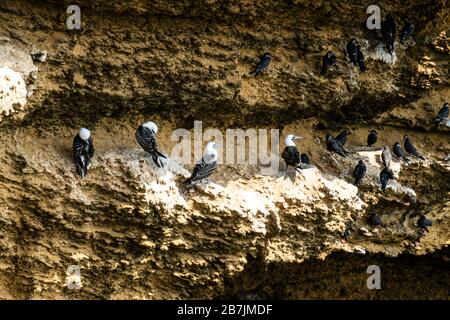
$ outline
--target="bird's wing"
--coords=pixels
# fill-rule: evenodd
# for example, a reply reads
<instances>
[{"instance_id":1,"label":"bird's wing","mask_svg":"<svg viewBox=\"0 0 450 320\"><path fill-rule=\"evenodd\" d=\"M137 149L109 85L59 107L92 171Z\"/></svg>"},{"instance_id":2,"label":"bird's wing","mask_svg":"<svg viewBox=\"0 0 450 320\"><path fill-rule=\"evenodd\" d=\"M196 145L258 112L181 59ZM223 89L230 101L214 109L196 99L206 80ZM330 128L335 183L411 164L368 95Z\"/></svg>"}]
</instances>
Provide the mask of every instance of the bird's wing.
<instances>
[{"instance_id":1,"label":"bird's wing","mask_svg":"<svg viewBox=\"0 0 450 320\"><path fill-rule=\"evenodd\" d=\"M139 126L136 132L135 136L138 143L145 151L151 154L154 154L157 150L157 146L156 141L154 135L151 130L143 126Z\"/></svg>"},{"instance_id":2,"label":"bird's wing","mask_svg":"<svg viewBox=\"0 0 450 320\"><path fill-rule=\"evenodd\" d=\"M94 154L94 148L93 143L91 138L88 139L89 148L88 152L89 158L92 158Z\"/></svg>"},{"instance_id":3,"label":"bird's wing","mask_svg":"<svg viewBox=\"0 0 450 320\"><path fill-rule=\"evenodd\" d=\"M193 172L191 176L186 182L192 184L207 178L213 173L216 168L217 164L217 162L215 161L209 164L208 164L202 160L202 161L195 166L193 170Z\"/></svg>"}]
</instances>

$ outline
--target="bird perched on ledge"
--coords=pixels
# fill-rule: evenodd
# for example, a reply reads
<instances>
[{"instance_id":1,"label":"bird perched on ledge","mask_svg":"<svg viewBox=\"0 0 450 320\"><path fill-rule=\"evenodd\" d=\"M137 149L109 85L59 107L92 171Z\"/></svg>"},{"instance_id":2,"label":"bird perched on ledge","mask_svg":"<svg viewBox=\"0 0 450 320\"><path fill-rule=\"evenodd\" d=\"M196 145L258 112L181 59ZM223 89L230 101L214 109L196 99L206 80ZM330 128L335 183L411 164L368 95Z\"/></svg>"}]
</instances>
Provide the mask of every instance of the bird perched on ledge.
<instances>
[{"instance_id":1,"label":"bird perched on ledge","mask_svg":"<svg viewBox=\"0 0 450 320\"><path fill-rule=\"evenodd\" d=\"M143 150L150 154L155 164L158 168L162 168L163 164L161 158L168 159L165 155L158 151L157 144L155 136L158 131L158 129L155 123L151 121L149 121L139 126L135 134L136 140Z\"/></svg>"},{"instance_id":2,"label":"bird perched on ledge","mask_svg":"<svg viewBox=\"0 0 450 320\"><path fill-rule=\"evenodd\" d=\"M404 139L404 149L410 154L422 160L425 160L425 158L420 154L412 143L408 135L405 135L403 141Z\"/></svg>"},{"instance_id":3,"label":"bird perched on ledge","mask_svg":"<svg viewBox=\"0 0 450 320\"><path fill-rule=\"evenodd\" d=\"M409 161L406 156L406 155L403 150L399 142L395 142L395 143L393 147L393 152L397 158L402 159L406 162L410 162Z\"/></svg>"},{"instance_id":4,"label":"bird perched on ledge","mask_svg":"<svg viewBox=\"0 0 450 320\"><path fill-rule=\"evenodd\" d=\"M388 181L395 178L392 170L390 168L386 167L380 172L380 176L381 188L383 192L385 192L387 185Z\"/></svg>"},{"instance_id":5,"label":"bird perched on ledge","mask_svg":"<svg viewBox=\"0 0 450 320\"><path fill-rule=\"evenodd\" d=\"M94 148L91 136L89 130L85 128L81 128L78 133L74 138L73 143L73 158L75 162L76 166L76 170L79 175L83 178L87 175L88 170L88 166L94 154Z\"/></svg>"},{"instance_id":6,"label":"bird perched on ledge","mask_svg":"<svg viewBox=\"0 0 450 320\"><path fill-rule=\"evenodd\" d=\"M341 144L339 141L334 138L329 134L326 134L326 146L328 151L337 153L338 154L343 157L346 157L349 153Z\"/></svg>"},{"instance_id":7,"label":"bird perched on ledge","mask_svg":"<svg viewBox=\"0 0 450 320\"><path fill-rule=\"evenodd\" d=\"M344 130L335 138L343 147L346 144L348 135L349 135L352 133L348 130Z\"/></svg>"},{"instance_id":8,"label":"bird perched on ledge","mask_svg":"<svg viewBox=\"0 0 450 320\"><path fill-rule=\"evenodd\" d=\"M367 138L367 146L370 147L374 145L377 141L377 137L378 133L376 130L371 130Z\"/></svg>"},{"instance_id":9,"label":"bird perched on ledge","mask_svg":"<svg viewBox=\"0 0 450 320\"><path fill-rule=\"evenodd\" d=\"M448 103L444 103L443 107L441 108L436 117L434 122L435 122L436 125L438 125L442 122L447 120L449 116L450 111L449 109L449 105Z\"/></svg>"},{"instance_id":10,"label":"bird perched on ledge","mask_svg":"<svg viewBox=\"0 0 450 320\"><path fill-rule=\"evenodd\" d=\"M251 74L255 77L267 69L271 61L272 57L270 53L266 52L261 59L256 68Z\"/></svg>"},{"instance_id":11,"label":"bird perched on ledge","mask_svg":"<svg viewBox=\"0 0 450 320\"><path fill-rule=\"evenodd\" d=\"M186 191L188 191L195 185L203 180L204 180L211 176L216 169L217 165L217 149L216 151L217 146L215 142L208 142L205 148L204 156L202 158L194 167L192 175L182 183L186 186Z\"/></svg>"},{"instance_id":12,"label":"bird perched on ledge","mask_svg":"<svg viewBox=\"0 0 450 320\"><path fill-rule=\"evenodd\" d=\"M287 168L292 167L296 170L299 170L299 166L301 162L301 156L296 146L294 141L302 138L297 136L290 134L285 138L285 148L282 153L282 155L281 155L285 162Z\"/></svg>"},{"instance_id":13,"label":"bird perched on ledge","mask_svg":"<svg viewBox=\"0 0 450 320\"><path fill-rule=\"evenodd\" d=\"M335 53L331 51L328 51L325 55L322 60L322 64L321 75L324 75L329 68L330 67L335 64L337 59Z\"/></svg>"},{"instance_id":14,"label":"bird perched on ledge","mask_svg":"<svg viewBox=\"0 0 450 320\"><path fill-rule=\"evenodd\" d=\"M367 168L363 160L359 160L358 163L354 169L353 173L354 181L354 185L358 186L358 185L365 175L367 170Z\"/></svg>"}]
</instances>

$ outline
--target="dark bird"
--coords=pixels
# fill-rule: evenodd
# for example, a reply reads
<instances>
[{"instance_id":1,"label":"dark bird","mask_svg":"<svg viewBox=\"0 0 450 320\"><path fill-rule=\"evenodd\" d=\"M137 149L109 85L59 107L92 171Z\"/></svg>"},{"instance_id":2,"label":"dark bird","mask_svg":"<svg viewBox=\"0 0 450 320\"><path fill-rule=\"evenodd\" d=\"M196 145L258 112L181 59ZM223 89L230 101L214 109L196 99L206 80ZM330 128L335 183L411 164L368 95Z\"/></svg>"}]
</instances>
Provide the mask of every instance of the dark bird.
<instances>
[{"instance_id":1,"label":"dark bird","mask_svg":"<svg viewBox=\"0 0 450 320\"><path fill-rule=\"evenodd\" d=\"M358 45L357 48L357 63L361 73L365 73L367 70L365 63L364 56L361 50L361 46Z\"/></svg>"},{"instance_id":2,"label":"dark bird","mask_svg":"<svg viewBox=\"0 0 450 320\"><path fill-rule=\"evenodd\" d=\"M383 41L389 53L392 55L394 51L394 46L396 34L396 26L395 21L392 15L388 14L386 18L386 20L382 21L381 26L381 31L383 39Z\"/></svg>"},{"instance_id":3,"label":"dark bird","mask_svg":"<svg viewBox=\"0 0 450 320\"><path fill-rule=\"evenodd\" d=\"M363 160L359 160L358 163L354 169L353 174L354 180L355 178L354 183L357 187L358 186L360 182L366 174L367 168Z\"/></svg>"},{"instance_id":4,"label":"dark bird","mask_svg":"<svg viewBox=\"0 0 450 320\"><path fill-rule=\"evenodd\" d=\"M337 153L338 154L343 157L346 157L348 153L340 143L329 134L326 134L326 146L328 151Z\"/></svg>"},{"instance_id":5,"label":"dark bird","mask_svg":"<svg viewBox=\"0 0 450 320\"><path fill-rule=\"evenodd\" d=\"M435 119L435 124L437 125L441 123L442 122L447 120L449 116L449 104L446 102L440 110L437 115Z\"/></svg>"},{"instance_id":6,"label":"dark bird","mask_svg":"<svg viewBox=\"0 0 450 320\"><path fill-rule=\"evenodd\" d=\"M286 167L292 167L297 170L299 165L301 161L301 157L299 152L296 146L294 141L299 139L302 138L291 134L289 134L285 139L285 148L282 153L282 157L286 163Z\"/></svg>"},{"instance_id":7,"label":"dark bird","mask_svg":"<svg viewBox=\"0 0 450 320\"><path fill-rule=\"evenodd\" d=\"M369 218L369 223L374 226L383 226L382 220L380 216L375 213L373 213Z\"/></svg>"},{"instance_id":8,"label":"dark bird","mask_svg":"<svg viewBox=\"0 0 450 320\"><path fill-rule=\"evenodd\" d=\"M266 51L262 57L255 70L251 74L255 77L261 73L265 70L266 70L270 63L272 58L270 53L267 53Z\"/></svg>"},{"instance_id":9,"label":"dark bird","mask_svg":"<svg viewBox=\"0 0 450 320\"><path fill-rule=\"evenodd\" d=\"M352 134L351 133L349 130L344 130L335 138L343 147L346 144L348 135Z\"/></svg>"},{"instance_id":10,"label":"dark bird","mask_svg":"<svg viewBox=\"0 0 450 320\"><path fill-rule=\"evenodd\" d=\"M381 157L382 157L382 161L385 167L389 168L390 167L391 159L392 161L392 156L388 146L384 146L383 149Z\"/></svg>"},{"instance_id":11,"label":"dark bird","mask_svg":"<svg viewBox=\"0 0 450 320\"><path fill-rule=\"evenodd\" d=\"M348 242L351 235L351 233L350 228L347 227L344 231L342 235L342 237L344 240L344 241Z\"/></svg>"},{"instance_id":12,"label":"dark bird","mask_svg":"<svg viewBox=\"0 0 450 320\"><path fill-rule=\"evenodd\" d=\"M73 143L73 158L75 162L76 166L76 170L79 175L83 178L87 175L88 170L88 166L94 154L94 148L92 140L90 136L90 131L85 128L81 128L78 133L74 138Z\"/></svg>"},{"instance_id":13,"label":"dark bird","mask_svg":"<svg viewBox=\"0 0 450 320\"><path fill-rule=\"evenodd\" d=\"M367 138L367 146L370 147L374 145L377 141L377 136L378 134L376 130L371 130Z\"/></svg>"},{"instance_id":14,"label":"dark bird","mask_svg":"<svg viewBox=\"0 0 450 320\"><path fill-rule=\"evenodd\" d=\"M335 53L331 51L328 51L325 55L322 60L322 65L321 74L324 75L328 69L330 67L335 64L336 64L337 59Z\"/></svg>"},{"instance_id":15,"label":"dark bird","mask_svg":"<svg viewBox=\"0 0 450 320\"><path fill-rule=\"evenodd\" d=\"M383 193L384 192L386 188L387 184L389 180L394 179L394 175L392 170L389 168L385 167L380 173L380 180Z\"/></svg>"},{"instance_id":16,"label":"dark bird","mask_svg":"<svg viewBox=\"0 0 450 320\"><path fill-rule=\"evenodd\" d=\"M428 231L428 227L432 226L432 222L431 220L426 218L425 215L421 215L418 220L417 223L418 226L426 231Z\"/></svg>"},{"instance_id":17,"label":"dark bird","mask_svg":"<svg viewBox=\"0 0 450 320\"><path fill-rule=\"evenodd\" d=\"M403 28L401 32L400 39L401 43L405 43L404 42L407 38L411 37L414 31L415 26L408 20L405 20L405 22Z\"/></svg>"},{"instance_id":18,"label":"dark bird","mask_svg":"<svg viewBox=\"0 0 450 320\"><path fill-rule=\"evenodd\" d=\"M354 38L352 38L347 44L347 53L351 62L356 66L358 65L358 59L357 61L358 51L358 43L356 39Z\"/></svg>"},{"instance_id":19,"label":"dark bird","mask_svg":"<svg viewBox=\"0 0 450 320\"><path fill-rule=\"evenodd\" d=\"M400 159L402 159L406 161L406 162L410 162L409 161L406 156L406 155L403 150L399 142L395 142L395 143L393 147L393 151L394 155Z\"/></svg>"},{"instance_id":20,"label":"dark bird","mask_svg":"<svg viewBox=\"0 0 450 320\"><path fill-rule=\"evenodd\" d=\"M204 155L200 161L194 167L192 175L182 183L185 185L187 191L195 185L203 180L207 179L208 177L212 175L215 170L217 166L217 155L216 144L213 142L208 142L205 149Z\"/></svg>"},{"instance_id":21,"label":"dark bird","mask_svg":"<svg viewBox=\"0 0 450 320\"><path fill-rule=\"evenodd\" d=\"M307 154L306 153L302 153L301 156L301 163L306 164L310 165L308 164L310 164L310 160Z\"/></svg>"},{"instance_id":22,"label":"dark bird","mask_svg":"<svg viewBox=\"0 0 450 320\"><path fill-rule=\"evenodd\" d=\"M136 140L143 150L150 154L156 166L160 168L164 166L161 158L168 159L165 155L158 151L157 144L155 137L156 133L157 133L158 129L155 123L151 121L148 121L138 127L136 131L135 136Z\"/></svg>"},{"instance_id":23,"label":"dark bird","mask_svg":"<svg viewBox=\"0 0 450 320\"><path fill-rule=\"evenodd\" d=\"M425 160L425 158L421 155L419 153L415 147L412 143L408 135L405 135L403 140L404 144L404 148L406 151L408 153L420 159Z\"/></svg>"}]
</instances>

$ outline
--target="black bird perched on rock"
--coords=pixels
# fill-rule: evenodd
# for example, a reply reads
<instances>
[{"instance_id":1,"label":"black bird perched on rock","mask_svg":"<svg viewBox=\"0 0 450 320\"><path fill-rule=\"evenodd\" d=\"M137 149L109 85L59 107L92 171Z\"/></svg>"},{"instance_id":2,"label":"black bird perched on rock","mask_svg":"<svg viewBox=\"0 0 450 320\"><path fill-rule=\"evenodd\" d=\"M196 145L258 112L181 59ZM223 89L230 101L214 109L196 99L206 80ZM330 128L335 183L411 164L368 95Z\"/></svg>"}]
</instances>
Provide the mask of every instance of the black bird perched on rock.
<instances>
[{"instance_id":1,"label":"black bird perched on rock","mask_svg":"<svg viewBox=\"0 0 450 320\"><path fill-rule=\"evenodd\" d=\"M422 160L425 160L425 158L420 154L412 143L408 135L405 135L403 140L404 142L404 148L409 154L414 156Z\"/></svg>"},{"instance_id":2,"label":"black bird perched on rock","mask_svg":"<svg viewBox=\"0 0 450 320\"><path fill-rule=\"evenodd\" d=\"M347 44L347 53L351 62L356 66L358 65L358 43L356 39L354 38L352 38Z\"/></svg>"},{"instance_id":3,"label":"black bird perched on rock","mask_svg":"<svg viewBox=\"0 0 450 320\"><path fill-rule=\"evenodd\" d=\"M389 168L392 159L392 155L391 154L388 146L384 146L383 148L382 155L382 161L385 167Z\"/></svg>"},{"instance_id":4,"label":"black bird perched on rock","mask_svg":"<svg viewBox=\"0 0 450 320\"><path fill-rule=\"evenodd\" d=\"M367 146L370 147L374 145L377 141L377 136L378 134L376 130L371 130L367 138Z\"/></svg>"},{"instance_id":5,"label":"black bird perched on rock","mask_svg":"<svg viewBox=\"0 0 450 320\"><path fill-rule=\"evenodd\" d=\"M392 15L388 14L386 18L386 20L382 21L381 26L381 31L383 39L383 43L384 42L389 53L392 55L394 51L394 45L396 34L396 26L395 21Z\"/></svg>"},{"instance_id":6,"label":"black bird perched on rock","mask_svg":"<svg viewBox=\"0 0 450 320\"><path fill-rule=\"evenodd\" d=\"M135 136L136 140L143 150L150 154L156 166L160 168L164 166L163 165L161 158L168 159L165 155L158 151L157 144L155 137L156 133L157 133L158 129L155 123L151 121L148 121L138 127L136 131Z\"/></svg>"},{"instance_id":7,"label":"black bird perched on rock","mask_svg":"<svg viewBox=\"0 0 450 320\"><path fill-rule=\"evenodd\" d=\"M404 23L404 24L403 28L401 32L400 39L401 43L402 43L413 34L415 26L408 20L406 19Z\"/></svg>"},{"instance_id":8,"label":"black bird perched on rock","mask_svg":"<svg viewBox=\"0 0 450 320\"><path fill-rule=\"evenodd\" d=\"M350 238L351 234L350 228L348 226L344 231L342 235L342 237L344 240L344 241L348 242Z\"/></svg>"},{"instance_id":9,"label":"black bird perched on rock","mask_svg":"<svg viewBox=\"0 0 450 320\"><path fill-rule=\"evenodd\" d=\"M87 175L88 170L88 166L94 154L94 148L91 136L89 130L85 128L81 128L78 133L74 138L73 143L73 158L75 162L76 166L76 170L79 175L83 178Z\"/></svg>"},{"instance_id":10,"label":"black bird perched on rock","mask_svg":"<svg viewBox=\"0 0 450 320\"><path fill-rule=\"evenodd\" d=\"M330 67L335 64L337 59L335 53L331 51L328 51L325 55L322 60L322 65L321 74L324 75L328 69Z\"/></svg>"},{"instance_id":11,"label":"black bird perched on rock","mask_svg":"<svg viewBox=\"0 0 450 320\"><path fill-rule=\"evenodd\" d=\"M399 142L395 142L394 146L393 147L393 152L395 155L397 157L406 161L406 162L410 162L409 161L406 156L406 155L403 150Z\"/></svg>"},{"instance_id":12,"label":"black bird perched on rock","mask_svg":"<svg viewBox=\"0 0 450 320\"><path fill-rule=\"evenodd\" d=\"M255 77L265 70L266 70L269 65L271 61L272 57L270 53L266 52L262 57L256 68L254 72L250 73Z\"/></svg>"},{"instance_id":13,"label":"black bird perched on rock","mask_svg":"<svg viewBox=\"0 0 450 320\"><path fill-rule=\"evenodd\" d=\"M431 220L426 218L425 215L421 215L418 220L417 223L418 226L426 231L428 231L428 227L432 226L432 222Z\"/></svg>"},{"instance_id":14,"label":"black bird perched on rock","mask_svg":"<svg viewBox=\"0 0 450 320\"><path fill-rule=\"evenodd\" d=\"M204 155L200 161L194 167L192 175L182 183L185 185L187 191L195 185L203 180L204 180L211 176L216 169L217 165L217 156L216 143L212 142L208 142L205 149Z\"/></svg>"},{"instance_id":15,"label":"black bird perched on rock","mask_svg":"<svg viewBox=\"0 0 450 320\"><path fill-rule=\"evenodd\" d=\"M367 168L363 160L359 160L358 163L354 169L353 174L354 179L354 184L357 186L366 174Z\"/></svg>"},{"instance_id":16,"label":"black bird perched on rock","mask_svg":"<svg viewBox=\"0 0 450 320\"><path fill-rule=\"evenodd\" d=\"M329 134L326 134L326 146L328 151L337 153L338 154L343 157L346 157L348 153L340 143Z\"/></svg>"},{"instance_id":17,"label":"black bird perched on rock","mask_svg":"<svg viewBox=\"0 0 450 320\"><path fill-rule=\"evenodd\" d=\"M346 144L348 135L352 134L351 133L349 130L344 130L335 138L343 147Z\"/></svg>"},{"instance_id":18,"label":"black bird perched on rock","mask_svg":"<svg viewBox=\"0 0 450 320\"><path fill-rule=\"evenodd\" d=\"M386 167L380 172L380 180L383 192L385 191L387 184L389 180L394 179L394 175L392 170L390 168Z\"/></svg>"},{"instance_id":19,"label":"black bird perched on rock","mask_svg":"<svg viewBox=\"0 0 450 320\"><path fill-rule=\"evenodd\" d=\"M437 125L441 123L442 122L447 120L449 116L449 103L446 102L440 110L437 115L435 119L435 124Z\"/></svg>"},{"instance_id":20,"label":"black bird perched on rock","mask_svg":"<svg viewBox=\"0 0 450 320\"><path fill-rule=\"evenodd\" d=\"M300 139L301 137L296 136L292 134L289 134L285 139L285 148L282 153L282 157L286 163L286 167L292 167L298 171L301 160L301 157L299 152L296 146L294 141Z\"/></svg>"},{"instance_id":21,"label":"black bird perched on rock","mask_svg":"<svg viewBox=\"0 0 450 320\"><path fill-rule=\"evenodd\" d=\"M361 46L359 44L357 47L357 63L361 73L365 73L367 70L365 63L364 56L361 50Z\"/></svg>"},{"instance_id":22,"label":"black bird perched on rock","mask_svg":"<svg viewBox=\"0 0 450 320\"><path fill-rule=\"evenodd\" d=\"M308 164L310 164L310 160L307 154L306 153L302 153L301 156L301 163L306 164L310 165Z\"/></svg>"},{"instance_id":23,"label":"black bird perched on rock","mask_svg":"<svg viewBox=\"0 0 450 320\"><path fill-rule=\"evenodd\" d=\"M380 216L378 214L374 213L369 217L369 223L374 226L383 226L382 220Z\"/></svg>"}]
</instances>

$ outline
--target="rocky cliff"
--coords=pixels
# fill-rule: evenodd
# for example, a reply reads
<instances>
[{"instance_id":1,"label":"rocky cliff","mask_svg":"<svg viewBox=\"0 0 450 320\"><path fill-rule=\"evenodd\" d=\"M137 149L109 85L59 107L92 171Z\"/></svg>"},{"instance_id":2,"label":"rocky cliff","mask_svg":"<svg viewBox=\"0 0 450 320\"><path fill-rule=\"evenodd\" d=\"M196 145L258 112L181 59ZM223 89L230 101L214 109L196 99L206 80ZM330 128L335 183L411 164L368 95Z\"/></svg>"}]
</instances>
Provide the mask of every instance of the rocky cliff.
<instances>
[{"instance_id":1,"label":"rocky cliff","mask_svg":"<svg viewBox=\"0 0 450 320\"><path fill-rule=\"evenodd\" d=\"M396 45L395 63L386 62L379 48L379 34L365 30L366 9L370 1L152 1L76 1L81 9L81 30L69 30L66 25L68 1L0 1L0 152L0 299L80 299L281 298L449 298L450 190L450 162L442 160L450 151L450 130L445 124L435 128L431 120L450 97L449 74L450 67L449 10L447 1L392 1L379 3L383 15L391 11L400 27L407 16L417 26L413 38ZM208 185L201 185L188 194L181 192L181 181L188 176L197 155L192 154L191 165L169 159L163 169L156 168L134 140L135 128L145 120L153 120L159 125L158 142L161 150L170 155L178 141L173 139L173 131L182 127L193 134L195 121L202 121L203 129L215 129L222 133L228 128L280 130L281 140L290 132L302 136L298 148L310 156L312 164L295 175L284 172L284 163L271 175L260 175L261 164L221 164ZM393 161L394 179L385 192L380 191L381 146L400 141L408 133L427 160ZM96 152L86 179L77 176L71 158L72 139L81 125L91 129ZM351 155L345 159L326 151L324 137L327 132L335 134L346 128L352 131L347 144ZM348 62L344 51L347 41L354 36L361 43L368 71L363 75ZM369 290L366 285L368 265L380 265L382 290ZM267 72L257 78L248 75L266 50L274 56ZM368 173L359 188L353 186L352 170L360 158L368 165ZM338 63L324 76L320 75L321 58L329 49L337 53ZM427 233L416 227L420 213L434 221ZM380 132L376 147L364 147L369 129ZM368 218L375 213L381 217L384 226L373 227ZM347 242L342 235L347 228L351 233Z\"/></svg>"}]
</instances>

